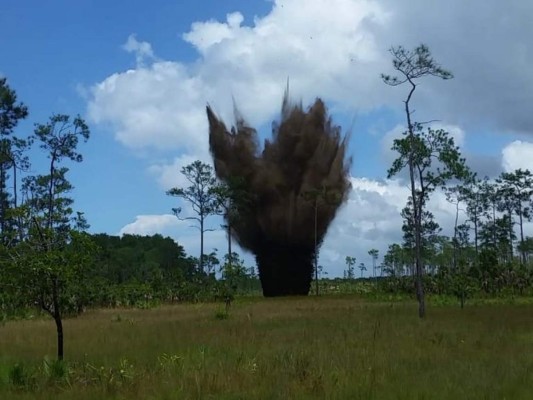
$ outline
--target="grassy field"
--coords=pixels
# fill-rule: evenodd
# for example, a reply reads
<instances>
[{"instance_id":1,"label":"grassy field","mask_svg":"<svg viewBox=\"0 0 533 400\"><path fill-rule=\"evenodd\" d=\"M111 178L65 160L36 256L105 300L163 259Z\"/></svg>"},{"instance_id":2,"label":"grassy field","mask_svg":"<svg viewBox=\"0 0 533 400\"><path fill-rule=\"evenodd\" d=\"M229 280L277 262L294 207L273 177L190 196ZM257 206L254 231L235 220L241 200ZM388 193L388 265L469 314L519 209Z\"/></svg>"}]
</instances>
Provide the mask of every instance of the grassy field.
<instances>
[{"instance_id":1,"label":"grassy field","mask_svg":"<svg viewBox=\"0 0 533 400\"><path fill-rule=\"evenodd\" d=\"M44 319L9 322L0 327L0 399L348 399L533 399L533 305L470 305L463 310L453 306L429 307L427 320L419 321L414 303L385 303L369 302L351 297L304 298L243 300L233 305L227 318L219 304L167 306L149 310L102 310L89 312L81 317L65 321L67 363L63 365L52 362L55 351L55 334L53 322Z\"/></svg>"}]
</instances>

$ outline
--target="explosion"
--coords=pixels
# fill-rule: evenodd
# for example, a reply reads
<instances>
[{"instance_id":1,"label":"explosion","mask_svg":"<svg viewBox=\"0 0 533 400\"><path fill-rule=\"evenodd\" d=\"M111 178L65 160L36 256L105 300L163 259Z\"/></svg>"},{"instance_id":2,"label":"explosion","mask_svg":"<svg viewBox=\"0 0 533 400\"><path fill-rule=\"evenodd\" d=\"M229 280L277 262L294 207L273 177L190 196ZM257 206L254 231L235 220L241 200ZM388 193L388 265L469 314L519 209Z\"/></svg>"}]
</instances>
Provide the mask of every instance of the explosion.
<instances>
[{"instance_id":1,"label":"explosion","mask_svg":"<svg viewBox=\"0 0 533 400\"><path fill-rule=\"evenodd\" d=\"M257 131L246 123L236 110L236 126L229 131L208 105L207 112L209 123L209 141L217 178L226 182L237 177L243 183L244 189L250 196L247 206L239 209L239 217L232 221L232 236L240 245L255 255L264 296L308 295L313 273L313 260L338 209L346 199L351 186L348 177L351 159L345 157L348 136L342 136L340 126L334 125L323 101L318 98L306 112L301 105L294 105L289 102L288 91L284 95L280 121L273 123L272 138L265 141L262 152L260 148ZM315 242L315 216L316 220L316 247Z\"/></svg>"}]
</instances>

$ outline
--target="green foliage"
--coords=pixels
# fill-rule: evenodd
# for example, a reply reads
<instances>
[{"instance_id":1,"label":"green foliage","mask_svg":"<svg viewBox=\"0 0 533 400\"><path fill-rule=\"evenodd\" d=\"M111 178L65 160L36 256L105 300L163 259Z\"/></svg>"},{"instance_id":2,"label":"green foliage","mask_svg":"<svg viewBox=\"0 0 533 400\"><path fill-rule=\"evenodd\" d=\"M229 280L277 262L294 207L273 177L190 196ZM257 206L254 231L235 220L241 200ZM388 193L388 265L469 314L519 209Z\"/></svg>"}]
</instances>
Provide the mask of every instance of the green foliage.
<instances>
[{"instance_id":1,"label":"green foliage","mask_svg":"<svg viewBox=\"0 0 533 400\"><path fill-rule=\"evenodd\" d=\"M238 253L234 253L230 255L226 254L225 257L225 261L221 268L222 278L225 284L235 292L241 291L245 291L246 289L249 278L249 270L244 264L244 260L239 257Z\"/></svg>"},{"instance_id":2,"label":"green foliage","mask_svg":"<svg viewBox=\"0 0 533 400\"><path fill-rule=\"evenodd\" d=\"M23 103L17 102L17 96L15 91L10 88L5 77L1 77L0 80L0 135L5 137L11 135L19 121L20 120L26 118L28 114L28 109Z\"/></svg>"},{"instance_id":3,"label":"green foliage","mask_svg":"<svg viewBox=\"0 0 533 400\"><path fill-rule=\"evenodd\" d=\"M435 130L429 127L425 128L419 123L413 123L412 133L408 131L405 133L405 137L394 140L392 150L398 152L399 156L394 161L388 172L388 178L397 175L410 161L414 165L418 172L417 183L417 189L423 193L430 193L438 188L444 187L448 181L453 178L460 179L466 177L468 172L465 165L465 159L461 158L459 148L455 145L453 137L447 132L442 129Z\"/></svg>"},{"instance_id":4,"label":"green foliage","mask_svg":"<svg viewBox=\"0 0 533 400\"><path fill-rule=\"evenodd\" d=\"M5 273L9 278L11 283L7 288L12 290L14 297L22 296L24 303L17 306L31 306L36 303L45 311L49 312L52 316L57 312L76 313L77 309L83 305L83 286L91 284L87 277L83 276L86 267L91 263L95 248L89 236L84 233L72 232L69 241L62 247L53 248L45 252L36 244L29 241L22 242L9 251L13 257L4 264Z\"/></svg>"},{"instance_id":5,"label":"green foliage","mask_svg":"<svg viewBox=\"0 0 533 400\"><path fill-rule=\"evenodd\" d=\"M227 309L219 309L217 310L216 310L214 315L215 319L220 320L225 320L229 318L229 313Z\"/></svg>"},{"instance_id":6,"label":"green foliage","mask_svg":"<svg viewBox=\"0 0 533 400\"><path fill-rule=\"evenodd\" d=\"M9 369L9 373L8 377L9 379L9 383L18 389L31 389L35 387L35 371L29 367L22 363L17 363Z\"/></svg>"},{"instance_id":7,"label":"green foliage","mask_svg":"<svg viewBox=\"0 0 533 400\"><path fill-rule=\"evenodd\" d=\"M70 370L68 364L62 360L52 360L45 358L43 362L42 368L42 372L48 379L49 383L53 384L62 383L69 384Z\"/></svg>"},{"instance_id":8,"label":"green foliage","mask_svg":"<svg viewBox=\"0 0 533 400\"><path fill-rule=\"evenodd\" d=\"M148 236L126 235L120 237L110 236L104 233L92 236L99 249L97 256L91 269L93 273L118 295L118 287L140 287L145 284L146 289L140 289L153 297L172 302L173 297L178 295L179 287L186 281L192 280L197 274L195 267L196 261L186 255L183 247L170 238L159 235Z\"/></svg>"},{"instance_id":9,"label":"green foliage","mask_svg":"<svg viewBox=\"0 0 533 400\"><path fill-rule=\"evenodd\" d=\"M20 225L20 221L13 214L12 209L17 207L17 172L29 169L29 161L25 153L31 145L32 138L19 138L13 133L20 120L25 119L28 115L28 108L22 103L17 101L17 93L8 86L6 78L0 78L0 236L1 244L8 245L12 242ZM12 189L8 187L8 181L10 172L12 180Z\"/></svg>"},{"instance_id":10,"label":"green foliage","mask_svg":"<svg viewBox=\"0 0 533 400\"><path fill-rule=\"evenodd\" d=\"M208 276L214 276L218 266L220 265L220 261L217 256L217 249L214 249L211 253L203 255L203 269Z\"/></svg>"},{"instance_id":11,"label":"green foliage","mask_svg":"<svg viewBox=\"0 0 533 400\"><path fill-rule=\"evenodd\" d=\"M389 50L393 57L393 68L402 74L399 77L381 74L383 80L387 85L396 86L430 75L438 77L442 79L449 79L453 78L453 74L440 66L433 58L427 45L421 44L411 51L406 49L402 46L393 47Z\"/></svg>"}]
</instances>

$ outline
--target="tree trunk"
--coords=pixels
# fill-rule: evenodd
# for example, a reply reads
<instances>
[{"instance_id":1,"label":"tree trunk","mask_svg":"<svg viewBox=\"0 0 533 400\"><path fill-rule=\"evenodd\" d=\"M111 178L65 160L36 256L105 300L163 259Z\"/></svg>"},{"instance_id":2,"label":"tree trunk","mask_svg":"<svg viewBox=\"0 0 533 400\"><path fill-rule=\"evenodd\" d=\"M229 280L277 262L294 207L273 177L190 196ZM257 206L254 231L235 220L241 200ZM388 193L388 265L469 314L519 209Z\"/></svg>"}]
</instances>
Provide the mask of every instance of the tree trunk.
<instances>
[{"instance_id":1,"label":"tree trunk","mask_svg":"<svg viewBox=\"0 0 533 400\"><path fill-rule=\"evenodd\" d=\"M231 225L228 218L227 226L227 230L228 250L228 261L230 269L232 268L233 263L232 246L231 229Z\"/></svg>"},{"instance_id":2,"label":"tree trunk","mask_svg":"<svg viewBox=\"0 0 533 400\"><path fill-rule=\"evenodd\" d=\"M264 297L271 297L297 295L308 295L311 285L313 273L313 263L314 251L313 247L294 245L271 241L267 241L256 254L256 260Z\"/></svg>"},{"instance_id":3,"label":"tree trunk","mask_svg":"<svg viewBox=\"0 0 533 400\"><path fill-rule=\"evenodd\" d=\"M478 220L477 213L474 218L474 231L475 239L474 237L475 242L475 246L476 264L479 258L479 254L478 235Z\"/></svg>"},{"instance_id":4,"label":"tree trunk","mask_svg":"<svg viewBox=\"0 0 533 400\"><path fill-rule=\"evenodd\" d=\"M0 162L0 229L2 236L2 243L7 244L5 228L6 203L5 199L6 195L6 188L5 186L6 176L3 159ZM2 156L3 157L3 153Z\"/></svg>"},{"instance_id":5,"label":"tree trunk","mask_svg":"<svg viewBox=\"0 0 533 400\"><path fill-rule=\"evenodd\" d=\"M17 179L17 167L14 161L13 164L13 208L17 208L18 204L18 200ZM18 231L19 241L22 242L24 238L24 235L22 225L22 217L19 215L20 216L16 219Z\"/></svg>"},{"instance_id":6,"label":"tree trunk","mask_svg":"<svg viewBox=\"0 0 533 400\"><path fill-rule=\"evenodd\" d=\"M203 264L204 258L203 260L204 252L204 220L202 215L200 218L200 232L201 236L200 241L200 253L199 268L200 272L204 272Z\"/></svg>"},{"instance_id":7,"label":"tree trunk","mask_svg":"<svg viewBox=\"0 0 533 400\"><path fill-rule=\"evenodd\" d=\"M317 242L317 220L318 216L317 212L318 206L318 198L319 197L315 198L315 205L314 226L314 260L315 278L316 292L316 296L319 296L319 290L318 269L318 264L317 259L318 255Z\"/></svg>"},{"instance_id":8,"label":"tree trunk","mask_svg":"<svg viewBox=\"0 0 533 400\"><path fill-rule=\"evenodd\" d=\"M423 269L421 253L421 227L420 214L418 218L415 236L416 248L415 250L416 254L416 291L417 297L419 304L419 317L424 319L425 315L425 296L423 284Z\"/></svg>"},{"instance_id":9,"label":"tree trunk","mask_svg":"<svg viewBox=\"0 0 533 400\"><path fill-rule=\"evenodd\" d=\"M373 268L374 280L375 286L377 290L378 282L378 281L376 273L376 259L374 255L372 255Z\"/></svg>"},{"instance_id":10,"label":"tree trunk","mask_svg":"<svg viewBox=\"0 0 533 400\"><path fill-rule=\"evenodd\" d=\"M16 208L18 204L17 191L17 168L15 162L13 162L13 207Z\"/></svg>"},{"instance_id":11,"label":"tree trunk","mask_svg":"<svg viewBox=\"0 0 533 400\"><path fill-rule=\"evenodd\" d=\"M63 328L61 316L59 312L56 312L56 315L54 315L54 320L56 324L57 336L57 356L59 361L63 360L64 356L64 341Z\"/></svg>"},{"instance_id":12,"label":"tree trunk","mask_svg":"<svg viewBox=\"0 0 533 400\"><path fill-rule=\"evenodd\" d=\"M495 249L497 245L496 232L496 203L494 202L493 201L492 210L493 217L492 222L492 235L493 245Z\"/></svg>"},{"instance_id":13,"label":"tree trunk","mask_svg":"<svg viewBox=\"0 0 533 400\"><path fill-rule=\"evenodd\" d=\"M520 239L521 255L521 261L522 265L526 265L526 256L524 246L524 240L523 223L522 210L520 206L519 215L520 233L521 241Z\"/></svg>"},{"instance_id":14,"label":"tree trunk","mask_svg":"<svg viewBox=\"0 0 533 400\"><path fill-rule=\"evenodd\" d=\"M411 193L413 205L413 214L415 222L415 276L416 294L419 305L419 318L425 318L425 299L423 283L423 270L421 249L422 245L422 239L421 235L422 227L422 211L423 193L417 195L414 178L414 168L412 158L411 154L409 162L409 166L411 182Z\"/></svg>"},{"instance_id":15,"label":"tree trunk","mask_svg":"<svg viewBox=\"0 0 533 400\"><path fill-rule=\"evenodd\" d=\"M64 341L62 320L61 316L59 300L59 293L58 280L56 276L52 280L52 292L53 314L53 318L55 322L56 326L57 336L57 356L59 361L63 360L64 354Z\"/></svg>"},{"instance_id":16,"label":"tree trunk","mask_svg":"<svg viewBox=\"0 0 533 400\"><path fill-rule=\"evenodd\" d=\"M50 180L48 190L48 215L47 228L52 229L53 214L54 206L53 197L55 185L55 167L56 155L55 150L51 157L50 168Z\"/></svg>"},{"instance_id":17,"label":"tree trunk","mask_svg":"<svg viewBox=\"0 0 533 400\"><path fill-rule=\"evenodd\" d=\"M416 275L416 293L419 304L419 318L425 318L425 300L424 296L422 263L421 250L421 216L423 197L423 193L420 194L420 199L417 199L413 154L414 150L414 127L411 120L411 114L409 104L411 98L417 86L410 80L409 81L412 87L408 96L405 102L405 109L407 121L409 137L411 142L408 162L411 188L411 194L413 206L413 216L415 220L415 253Z\"/></svg>"},{"instance_id":18,"label":"tree trunk","mask_svg":"<svg viewBox=\"0 0 533 400\"><path fill-rule=\"evenodd\" d=\"M453 265L454 273L457 269L458 248L457 237L458 216L459 214L459 199L456 204L456 211L454 227L453 248Z\"/></svg>"}]
</instances>

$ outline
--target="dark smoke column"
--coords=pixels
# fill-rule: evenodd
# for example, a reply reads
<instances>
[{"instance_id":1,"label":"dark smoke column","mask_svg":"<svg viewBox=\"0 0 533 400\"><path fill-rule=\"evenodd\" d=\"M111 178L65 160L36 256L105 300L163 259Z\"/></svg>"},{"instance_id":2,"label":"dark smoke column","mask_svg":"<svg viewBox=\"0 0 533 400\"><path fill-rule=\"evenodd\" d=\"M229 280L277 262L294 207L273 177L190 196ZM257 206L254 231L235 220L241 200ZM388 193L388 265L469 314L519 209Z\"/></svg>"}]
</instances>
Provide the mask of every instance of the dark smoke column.
<instances>
[{"instance_id":1,"label":"dark smoke column","mask_svg":"<svg viewBox=\"0 0 533 400\"><path fill-rule=\"evenodd\" d=\"M210 132L209 142L217 176L224 181L237 177L241 179L250 198L246 206L239 209L239 218L233 221L233 236L241 246L255 254L264 296L307 295L312 281L314 255L321 244L329 226L341 204L346 200L350 187L348 176L351 160L345 158L346 138L341 135L340 127L333 125L323 102L319 99L306 111L299 105L289 104L287 92L282 105L281 121L273 123L273 134L271 139L265 141L264 148L260 151L256 130L248 126L242 117L236 113L236 125L229 132L224 123L207 107ZM319 200L317 210L317 248L315 248L315 202L309 200L306 193L327 188L327 193L335 195L336 201Z\"/></svg>"}]
</instances>

